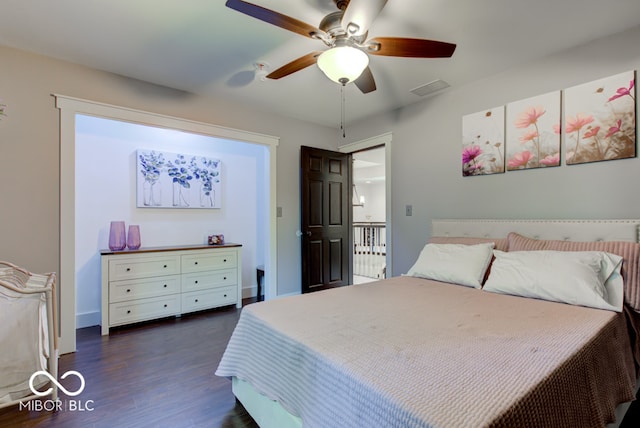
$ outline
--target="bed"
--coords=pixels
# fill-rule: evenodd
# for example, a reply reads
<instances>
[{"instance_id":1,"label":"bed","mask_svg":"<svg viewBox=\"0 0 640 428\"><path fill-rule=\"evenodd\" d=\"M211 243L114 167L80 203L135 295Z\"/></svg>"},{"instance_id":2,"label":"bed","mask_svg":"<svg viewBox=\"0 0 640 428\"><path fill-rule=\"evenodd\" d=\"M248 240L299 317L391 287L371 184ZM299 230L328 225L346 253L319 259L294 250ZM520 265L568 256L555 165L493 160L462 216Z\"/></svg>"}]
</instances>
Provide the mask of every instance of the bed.
<instances>
[{"instance_id":1,"label":"bed","mask_svg":"<svg viewBox=\"0 0 640 428\"><path fill-rule=\"evenodd\" d=\"M0 350L0 409L35 399L49 399L55 401L58 397L57 383L49 381L57 378L58 358L55 307L55 289L56 277L55 273L42 275L29 272L9 262L0 261Z\"/></svg>"},{"instance_id":2,"label":"bed","mask_svg":"<svg viewBox=\"0 0 640 428\"><path fill-rule=\"evenodd\" d=\"M232 378L234 394L261 427L308 426L390 426L401 427L520 426L567 426L598 427L620 422L626 404L635 398L640 358L637 336L640 306L638 220L563 221L433 220L429 241L407 275L370 283L268 301L245 307L215 374ZM562 263L553 279L569 284L586 270L594 274L600 288L592 288L591 276L575 285L581 289L578 301L549 301L542 288L538 297L524 297L506 286L527 284L526 269L517 269L518 281L509 275L521 260L546 266ZM487 265L467 277L468 266ZM482 252L482 263L474 258ZM464 253L464 259L450 258ZM453 260L452 269L443 269Z\"/></svg>"}]
</instances>

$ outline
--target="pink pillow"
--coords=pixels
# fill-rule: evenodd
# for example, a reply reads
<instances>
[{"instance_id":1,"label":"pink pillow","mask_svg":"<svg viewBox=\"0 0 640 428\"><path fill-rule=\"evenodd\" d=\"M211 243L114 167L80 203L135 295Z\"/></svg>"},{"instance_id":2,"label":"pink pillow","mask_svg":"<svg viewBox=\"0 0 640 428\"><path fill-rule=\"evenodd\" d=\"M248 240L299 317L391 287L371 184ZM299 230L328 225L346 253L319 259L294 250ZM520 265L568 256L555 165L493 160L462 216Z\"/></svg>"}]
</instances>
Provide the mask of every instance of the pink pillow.
<instances>
[{"instance_id":1,"label":"pink pillow","mask_svg":"<svg viewBox=\"0 0 640 428\"><path fill-rule=\"evenodd\" d=\"M509 251L525 251L544 250L567 251L603 251L623 257L623 262L621 271L624 282L624 294L625 302L636 311L640 313L640 244L634 242L622 241L589 241L585 242L552 240L540 240L528 238L519 234L512 232L507 236Z\"/></svg>"}]
</instances>

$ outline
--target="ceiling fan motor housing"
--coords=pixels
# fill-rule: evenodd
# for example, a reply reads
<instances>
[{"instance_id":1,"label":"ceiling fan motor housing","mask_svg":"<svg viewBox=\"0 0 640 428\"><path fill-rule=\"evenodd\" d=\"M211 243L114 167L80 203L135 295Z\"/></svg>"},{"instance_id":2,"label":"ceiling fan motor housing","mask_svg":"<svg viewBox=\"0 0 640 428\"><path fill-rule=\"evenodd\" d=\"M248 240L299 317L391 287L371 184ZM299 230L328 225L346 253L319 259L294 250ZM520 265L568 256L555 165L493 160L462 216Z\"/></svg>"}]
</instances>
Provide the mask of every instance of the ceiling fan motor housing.
<instances>
[{"instance_id":1,"label":"ceiling fan motor housing","mask_svg":"<svg viewBox=\"0 0 640 428\"><path fill-rule=\"evenodd\" d=\"M319 29L323 31L333 37L333 38L346 35L346 31L342 28L341 23L342 17L344 13L343 11L338 11L329 14L325 16L322 20L319 25Z\"/></svg>"}]
</instances>

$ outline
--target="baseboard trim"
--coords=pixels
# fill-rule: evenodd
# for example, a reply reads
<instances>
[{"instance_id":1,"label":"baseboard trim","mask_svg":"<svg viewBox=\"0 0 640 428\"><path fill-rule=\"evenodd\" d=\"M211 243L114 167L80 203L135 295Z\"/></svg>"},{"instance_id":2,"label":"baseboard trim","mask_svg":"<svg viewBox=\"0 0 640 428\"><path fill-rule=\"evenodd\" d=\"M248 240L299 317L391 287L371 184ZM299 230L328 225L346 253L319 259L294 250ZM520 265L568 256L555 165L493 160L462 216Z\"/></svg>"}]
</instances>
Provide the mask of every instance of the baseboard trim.
<instances>
[{"instance_id":1,"label":"baseboard trim","mask_svg":"<svg viewBox=\"0 0 640 428\"><path fill-rule=\"evenodd\" d=\"M101 311L94 311L92 312L87 312L79 314L76 314L76 329L94 326L101 324Z\"/></svg>"}]
</instances>

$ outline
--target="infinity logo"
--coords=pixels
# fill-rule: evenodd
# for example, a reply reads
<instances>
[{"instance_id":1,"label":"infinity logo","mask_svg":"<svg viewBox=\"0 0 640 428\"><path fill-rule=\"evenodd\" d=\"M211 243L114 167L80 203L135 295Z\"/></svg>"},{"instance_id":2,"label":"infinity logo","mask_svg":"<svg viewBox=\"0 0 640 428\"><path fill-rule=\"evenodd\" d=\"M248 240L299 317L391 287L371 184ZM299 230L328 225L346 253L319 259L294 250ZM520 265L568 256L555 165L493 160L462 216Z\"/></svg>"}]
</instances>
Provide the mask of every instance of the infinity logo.
<instances>
[{"instance_id":1,"label":"infinity logo","mask_svg":"<svg viewBox=\"0 0 640 428\"><path fill-rule=\"evenodd\" d=\"M85 380L81 373L73 370L65 372L60 378L62 380L70 375L74 375L79 378L81 383L80 387L77 391L73 392L68 391L64 386L57 381L51 374L46 371L41 370L36 372L31 375L29 382L29 387L33 393L39 396L44 396L50 394L53 388L51 387L43 392L38 391L34 386L33 382L38 375L42 375L46 377L62 391L65 395L70 396L76 396L80 394L84 390L85 386Z\"/></svg>"}]
</instances>

